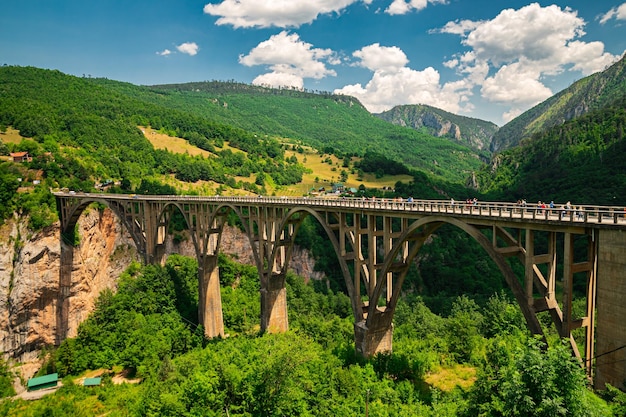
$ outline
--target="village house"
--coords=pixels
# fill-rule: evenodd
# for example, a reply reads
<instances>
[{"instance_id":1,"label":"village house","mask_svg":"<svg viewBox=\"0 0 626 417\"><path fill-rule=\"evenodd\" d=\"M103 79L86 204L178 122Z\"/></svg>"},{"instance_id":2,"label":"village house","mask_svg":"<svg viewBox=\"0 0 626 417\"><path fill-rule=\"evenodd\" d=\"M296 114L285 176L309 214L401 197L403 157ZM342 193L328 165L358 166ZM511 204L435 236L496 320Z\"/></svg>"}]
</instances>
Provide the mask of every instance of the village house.
<instances>
[{"instance_id":1,"label":"village house","mask_svg":"<svg viewBox=\"0 0 626 417\"><path fill-rule=\"evenodd\" d=\"M343 183L335 183L333 184L332 185L332 193L341 193L345 191L345 188Z\"/></svg>"},{"instance_id":2,"label":"village house","mask_svg":"<svg viewBox=\"0 0 626 417\"><path fill-rule=\"evenodd\" d=\"M13 160L13 162L19 163L26 162L30 162L32 161L32 157L25 151L21 152L10 153L10 155Z\"/></svg>"}]
</instances>

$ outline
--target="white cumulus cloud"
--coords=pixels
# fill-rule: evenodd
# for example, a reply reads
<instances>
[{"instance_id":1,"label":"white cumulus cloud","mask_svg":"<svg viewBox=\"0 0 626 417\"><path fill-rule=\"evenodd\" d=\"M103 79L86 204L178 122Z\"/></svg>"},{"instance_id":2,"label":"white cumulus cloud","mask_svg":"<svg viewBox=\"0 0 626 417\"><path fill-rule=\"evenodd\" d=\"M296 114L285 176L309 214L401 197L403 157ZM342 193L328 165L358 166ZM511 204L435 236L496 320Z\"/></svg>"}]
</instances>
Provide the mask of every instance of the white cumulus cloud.
<instances>
[{"instance_id":1,"label":"white cumulus cloud","mask_svg":"<svg viewBox=\"0 0 626 417\"><path fill-rule=\"evenodd\" d=\"M471 47L476 54L477 59L485 59L490 61L495 65L513 62L521 57L533 61L551 60L559 51L566 47L568 41L583 35L584 22L574 11L556 6L541 7L537 2L517 10L509 9L502 10L493 20L484 22L471 31L464 40L464 44Z\"/></svg>"},{"instance_id":2,"label":"white cumulus cloud","mask_svg":"<svg viewBox=\"0 0 626 417\"><path fill-rule=\"evenodd\" d=\"M447 4L447 0L393 0L393 1L384 12L393 15L401 15L406 14L414 10L419 11L427 7L428 3L435 4L439 3L443 4Z\"/></svg>"},{"instance_id":3,"label":"white cumulus cloud","mask_svg":"<svg viewBox=\"0 0 626 417\"><path fill-rule=\"evenodd\" d=\"M626 3L624 3L619 6L615 7L611 9L599 18L599 22L602 24L608 23L607 22L612 19L621 20L626 20Z\"/></svg>"},{"instance_id":4,"label":"white cumulus cloud","mask_svg":"<svg viewBox=\"0 0 626 417\"><path fill-rule=\"evenodd\" d=\"M407 65L408 60L404 52L399 47L388 47L380 46L379 42L365 47L353 53L353 56L360 59L359 65L374 71L392 72L396 72Z\"/></svg>"},{"instance_id":5,"label":"white cumulus cloud","mask_svg":"<svg viewBox=\"0 0 626 417\"><path fill-rule=\"evenodd\" d=\"M337 94L351 95L359 99L368 110L374 113L382 112L400 104L428 104L457 114L461 109L461 104L467 102L469 92L466 81L459 81L454 83L440 84L440 73L432 67L419 71L407 67L408 61L403 51L397 47L385 47L375 43L354 52L353 56L359 60L358 65L370 69L373 73L372 79L364 86L359 83L345 86L334 91Z\"/></svg>"},{"instance_id":6,"label":"white cumulus cloud","mask_svg":"<svg viewBox=\"0 0 626 417\"><path fill-rule=\"evenodd\" d=\"M516 108L511 108L510 110L503 113L502 118L504 123L507 123L523 113L522 109Z\"/></svg>"},{"instance_id":7,"label":"white cumulus cloud","mask_svg":"<svg viewBox=\"0 0 626 417\"><path fill-rule=\"evenodd\" d=\"M155 53L158 55L163 56L167 56L171 54L171 51L168 49L164 49L163 51L157 52Z\"/></svg>"},{"instance_id":8,"label":"white cumulus cloud","mask_svg":"<svg viewBox=\"0 0 626 417\"><path fill-rule=\"evenodd\" d=\"M310 44L301 40L297 34L284 31L260 43L247 54L239 56L239 62L246 66L254 66L259 65L268 67L271 72L258 76L252 83L277 87L284 86L302 88L305 78L321 79L327 76L335 76L336 72L326 67L327 62L331 64L336 63L338 58L332 50L328 49L315 48Z\"/></svg>"},{"instance_id":9,"label":"white cumulus cloud","mask_svg":"<svg viewBox=\"0 0 626 417\"><path fill-rule=\"evenodd\" d=\"M464 35L469 32L475 29L482 23L478 22L469 20L458 20L449 22L442 28L438 30L431 30L430 33L446 33L460 35Z\"/></svg>"},{"instance_id":10,"label":"white cumulus cloud","mask_svg":"<svg viewBox=\"0 0 626 417\"><path fill-rule=\"evenodd\" d=\"M495 75L486 79L483 84L481 90L482 95L494 102L527 106L533 105L546 99L553 95L551 90L541 83L538 79L540 74L531 67L518 63L514 63L509 65L505 65L500 68Z\"/></svg>"},{"instance_id":11,"label":"white cumulus cloud","mask_svg":"<svg viewBox=\"0 0 626 417\"><path fill-rule=\"evenodd\" d=\"M268 73L262 74L258 76L253 80L252 84L256 85L273 87L275 88L286 87L299 89L303 89L304 85L304 81L303 78L295 74L277 71Z\"/></svg>"},{"instance_id":12,"label":"white cumulus cloud","mask_svg":"<svg viewBox=\"0 0 626 417\"><path fill-rule=\"evenodd\" d=\"M574 10L553 5L544 7L535 2L519 9L503 9L494 19L476 22L466 21L449 22L437 32L462 36L462 43L470 50L447 61L449 68L453 63L458 73L465 75L468 82L480 87L481 96L489 101L512 107L503 116L504 120L546 99L554 93L544 84L545 76L558 74L568 70L580 71L584 76L602 70L620 58L604 51L603 42L585 42L579 39L584 35L585 22Z\"/></svg>"},{"instance_id":13,"label":"white cumulus cloud","mask_svg":"<svg viewBox=\"0 0 626 417\"><path fill-rule=\"evenodd\" d=\"M179 52L187 54L193 56L197 54L199 49L199 46L194 42L186 42L181 44L176 47Z\"/></svg>"},{"instance_id":14,"label":"white cumulus cloud","mask_svg":"<svg viewBox=\"0 0 626 417\"><path fill-rule=\"evenodd\" d=\"M279 27L283 28L298 27L303 24L310 23L320 15L327 14L338 14L352 4L361 2L368 6L373 0L224 0L217 4L208 3L204 7L204 13L214 16L219 16L216 22L217 25L231 25L235 28L262 27Z\"/></svg>"}]
</instances>

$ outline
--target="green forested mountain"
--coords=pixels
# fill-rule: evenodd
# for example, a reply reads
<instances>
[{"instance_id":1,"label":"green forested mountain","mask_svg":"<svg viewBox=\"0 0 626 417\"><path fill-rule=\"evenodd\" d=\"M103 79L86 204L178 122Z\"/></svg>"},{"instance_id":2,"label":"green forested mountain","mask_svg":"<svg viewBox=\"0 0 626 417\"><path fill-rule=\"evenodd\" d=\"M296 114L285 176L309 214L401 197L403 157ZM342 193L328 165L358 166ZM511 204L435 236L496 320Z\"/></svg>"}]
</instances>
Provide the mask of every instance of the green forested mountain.
<instances>
[{"instance_id":1,"label":"green forested mountain","mask_svg":"<svg viewBox=\"0 0 626 417\"><path fill-rule=\"evenodd\" d=\"M518 144L524 139L529 138L533 135L595 110L601 109L618 99L626 92L626 55L621 60L605 70L582 79L536 106L528 110L502 127L495 133L491 145L491 151L498 152L513 147Z\"/></svg>"},{"instance_id":2,"label":"green forested mountain","mask_svg":"<svg viewBox=\"0 0 626 417\"><path fill-rule=\"evenodd\" d=\"M553 127L524 140L517 146L494 156L489 166L485 166L477 175L480 188L483 192L491 193L491 198L509 200L524 198L530 201L571 201L575 204L583 204L626 205L626 90L623 95L600 109L589 111L584 115Z\"/></svg>"},{"instance_id":3,"label":"green forested mountain","mask_svg":"<svg viewBox=\"0 0 626 417\"><path fill-rule=\"evenodd\" d=\"M55 218L55 204L48 188L64 188L89 191L98 183L111 179L120 182L117 191L151 193L176 192L176 188L162 189L162 181L172 177L183 183L210 182L226 189L242 189L249 193L263 193L265 181L278 185L296 184L300 182L305 169L297 160L286 158L283 145L275 138L264 136L180 110L172 109L117 92L93 80L65 75L57 71L7 66L0 68L0 130L17 129L22 137L33 138L20 143L2 144L2 154L8 155L9 151L27 151L33 160L25 164L0 163L0 216L4 218L18 208L25 214L30 214L31 226L38 228L51 224ZM151 126L185 139L195 146L211 153L208 158L154 148L138 126ZM19 185L34 185L34 179L41 182L28 193L15 193ZM243 151L234 153L231 148ZM227 141L230 148L223 146ZM260 172L264 181L259 180Z\"/></svg>"},{"instance_id":4,"label":"green forested mountain","mask_svg":"<svg viewBox=\"0 0 626 417\"><path fill-rule=\"evenodd\" d=\"M0 153L7 155L9 151L28 151L34 161L24 166L0 164L0 175L3 179L0 189L1 219L20 206L29 215L34 226L42 227L54 220L54 201L47 191L49 187L89 191L97 183L111 179L122 183L117 191L162 192L156 185L170 177L190 184L201 181L217 184L217 189L239 189L249 193L266 193L266 183L274 187L299 184L306 169L295 157L285 157L285 148L308 144L324 153L339 157L381 154L412 169L451 183L463 184L466 177L479 168L481 162L475 152L446 140L395 126L373 117L357 102L349 97L284 90L274 90L231 83L205 83L170 86L144 87L103 79L80 78L38 68L5 66L0 69L0 130L17 129L21 136L34 139L17 144L1 144ZM146 126L186 140L192 145L211 153L208 158L154 148L138 126ZM17 195L18 178L33 177L40 171L44 177L39 192Z\"/></svg>"},{"instance_id":5,"label":"green forested mountain","mask_svg":"<svg viewBox=\"0 0 626 417\"><path fill-rule=\"evenodd\" d=\"M493 123L473 118L456 115L427 105L403 105L375 115L380 118L396 125L408 127L419 131L423 131L433 136L446 138L458 143L469 147L479 152L489 150L492 137L499 128Z\"/></svg>"},{"instance_id":6,"label":"green forested mountain","mask_svg":"<svg viewBox=\"0 0 626 417\"><path fill-rule=\"evenodd\" d=\"M101 164L122 172L102 173L112 177L125 177L128 173L130 160L148 162L153 158L135 152L152 152L144 139L130 136L140 136L137 125L152 126L188 140L198 147L213 151L226 141L240 149L256 148L256 153L267 147L270 159L279 156L276 138L309 145L327 153L362 155L368 150L381 153L408 166L440 177L462 182L467 175L479 167L480 163L476 153L468 148L426 134L397 127L372 116L355 100L348 97L255 87L232 83L196 83L180 85L145 87L103 79L79 78L52 71L33 68L3 67L0 71L0 126L11 126L19 130L23 136L36 138L41 144L47 139L63 145L76 146L91 151L105 144L122 158L122 164ZM246 166L242 172L231 174L243 176L251 170L249 165L237 163L231 165ZM91 152L93 158L104 156L99 152ZM134 174L149 174L144 170Z\"/></svg>"},{"instance_id":7,"label":"green forested mountain","mask_svg":"<svg viewBox=\"0 0 626 417\"><path fill-rule=\"evenodd\" d=\"M467 147L427 134L392 125L372 115L354 98L332 94L273 89L230 82L209 82L141 87L99 79L93 82L146 102L181 111L219 123L240 128L255 134L286 138L331 153L355 155L362 155L368 150L385 155L408 166L446 179L463 182L469 173L475 170L481 163L476 152Z\"/></svg>"},{"instance_id":8,"label":"green forested mountain","mask_svg":"<svg viewBox=\"0 0 626 417\"><path fill-rule=\"evenodd\" d=\"M31 137L40 145L28 150L34 158L46 151L54 153L54 161L58 158L70 160L77 165L76 170L67 172L67 162L64 170L77 180L90 181L107 178L124 179L134 182L158 174L172 174L184 181L210 180L225 184L233 176L248 176L252 172L267 172L279 183L292 183L300 181L302 167L284 160L283 147L273 138L260 138L250 132L192 114L149 103L102 86L92 80L65 75L59 72L33 68L3 67L0 71L0 126L18 129L22 137ZM215 158L192 158L187 155L177 155L161 150L155 150L137 126L148 126L165 129L214 154ZM235 155L223 148L224 141L247 153ZM46 172L56 172L55 166L48 166Z\"/></svg>"}]
</instances>

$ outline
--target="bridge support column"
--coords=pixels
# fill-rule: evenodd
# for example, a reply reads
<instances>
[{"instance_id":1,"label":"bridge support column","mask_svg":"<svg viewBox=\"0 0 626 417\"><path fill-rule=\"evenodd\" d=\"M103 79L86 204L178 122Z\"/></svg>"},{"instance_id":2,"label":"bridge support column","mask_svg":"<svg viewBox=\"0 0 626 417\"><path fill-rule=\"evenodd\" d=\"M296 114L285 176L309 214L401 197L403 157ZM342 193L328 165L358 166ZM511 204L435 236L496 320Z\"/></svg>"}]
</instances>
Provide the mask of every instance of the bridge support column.
<instances>
[{"instance_id":1,"label":"bridge support column","mask_svg":"<svg viewBox=\"0 0 626 417\"><path fill-rule=\"evenodd\" d=\"M626 388L626 325L626 305L624 301L626 297L626 240L626 231L602 229L598 231L598 255L597 294L596 305L597 309L596 348L595 372L594 385L596 389L604 389L607 383L623 390Z\"/></svg>"},{"instance_id":2,"label":"bridge support column","mask_svg":"<svg viewBox=\"0 0 626 417\"><path fill-rule=\"evenodd\" d=\"M381 320L374 320L373 324L367 325L366 320L355 323L354 327L355 335L355 349L357 353L366 358L371 357L378 353L388 352L392 352L393 329L393 325L390 320L385 319Z\"/></svg>"},{"instance_id":3,"label":"bridge support column","mask_svg":"<svg viewBox=\"0 0 626 417\"><path fill-rule=\"evenodd\" d=\"M288 331L288 319L287 304L285 282L285 274L274 274L268 273L262 278L261 285L261 330L271 333L281 333Z\"/></svg>"},{"instance_id":4,"label":"bridge support column","mask_svg":"<svg viewBox=\"0 0 626 417\"><path fill-rule=\"evenodd\" d=\"M154 203L146 202L143 207L144 221L143 225L145 237L145 251L144 256L146 264L165 265L165 249L166 231L168 218L159 217L163 209L161 203Z\"/></svg>"},{"instance_id":5,"label":"bridge support column","mask_svg":"<svg viewBox=\"0 0 626 417\"><path fill-rule=\"evenodd\" d=\"M151 258L149 263L163 266L165 265L166 257L166 249L165 244L159 244L154 246L154 252Z\"/></svg>"},{"instance_id":6,"label":"bridge support column","mask_svg":"<svg viewBox=\"0 0 626 417\"><path fill-rule=\"evenodd\" d=\"M56 308L56 326L55 345L60 345L67 337L69 318L69 300L71 288L71 275L73 267L73 261L74 249L72 245L65 240L71 238L62 234L61 237L60 252L61 250L60 260L59 289Z\"/></svg>"},{"instance_id":7,"label":"bridge support column","mask_svg":"<svg viewBox=\"0 0 626 417\"><path fill-rule=\"evenodd\" d=\"M205 336L211 338L224 336L223 316L220 289L219 276L218 257L215 255L211 255L199 260L198 275L199 287L198 315L200 324L204 325L204 330Z\"/></svg>"}]
</instances>

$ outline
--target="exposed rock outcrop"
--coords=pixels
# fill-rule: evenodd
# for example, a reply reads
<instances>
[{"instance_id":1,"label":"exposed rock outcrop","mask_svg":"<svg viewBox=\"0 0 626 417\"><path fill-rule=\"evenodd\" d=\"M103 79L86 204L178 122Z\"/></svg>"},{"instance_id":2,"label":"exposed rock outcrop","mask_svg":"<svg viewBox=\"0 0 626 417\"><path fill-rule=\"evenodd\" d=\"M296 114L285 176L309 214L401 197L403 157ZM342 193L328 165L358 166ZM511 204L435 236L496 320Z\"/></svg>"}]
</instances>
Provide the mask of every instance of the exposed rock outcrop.
<instances>
[{"instance_id":1,"label":"exposed rock outcrop","mask_svg":"<svg viewBox=\"0 0 626 417\"><path fill-rule=\"evenodd\" d=\"M4 233L9 239L2 239L3 254L0 258L0 350L22 360L30 359L42 346L54 344L56 331L56 308L58 299L60 255L59 228L54 226L30 236L21 218L14 218L3 226ZM78 326L88 315L98 294L105 288L115 288L117 277L132 261L138 259L131 237L121 229L120 223L110 210L100 211L92 209L82 215L78 225L81 241L75 252L70 293L70 305L68 329L69 336L75 336Z\"/></svg>"},{"instance_id":2,"label":"exposed rock outcrop","mask_svg":"<svg viewBox=\"0 0 626 417\"><path fill-rule=\"evenodd\" d=\"M425 132L433 136L445 138L476 150L483 151L488 149L492 137L498 128L494 123L453 114L437 108L425 105L400 105L375 116L387 121L393 124Z\"/></svg>"},{"instance_id":3,"label":"exposed rock outcrop","mask_svg":"<svg viewBox=\"0 0 626 417\"><path fill-rule=\"evenodd\" d=\"M43 346L54 344L57 321L56 311L59 293L60 246L59 237L59 226L55 225L31 236L23 219L15 217L0 227L0 351L22 361L33 359ZM100 292L107 288L115 290L118 277L132 261L140 259L132 239L111 210L88 209L78 221L80 243L75 249L69 307L68 336L75 336L79 325L93 309L95 300ZM229 255L241 263L255 264L249 240L238 228L226 227L221 236L220 251ZM314 261L307 251L295 247L289 266L298 274L308 279L322 279L322 274L314 270ZM171 238L166 242L166 254L177 253L195 258L195 250L190 238L175 244Z\"/></svg>"}]
</instances>

